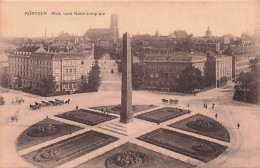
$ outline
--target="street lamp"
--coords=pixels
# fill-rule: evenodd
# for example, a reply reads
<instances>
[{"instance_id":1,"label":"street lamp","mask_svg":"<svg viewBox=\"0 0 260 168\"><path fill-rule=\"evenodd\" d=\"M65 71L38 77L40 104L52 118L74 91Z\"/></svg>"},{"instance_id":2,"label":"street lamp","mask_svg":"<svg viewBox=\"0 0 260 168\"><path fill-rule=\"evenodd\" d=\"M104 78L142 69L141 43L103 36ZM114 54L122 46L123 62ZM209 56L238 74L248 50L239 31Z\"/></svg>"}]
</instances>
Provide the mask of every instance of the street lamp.
<instances>
[{"instance_id":1,"label":"street lamp","mask_svg":"<svg viewBox=\"0 0 260 168\"><path fill-rule=\"evenodd\" d=\"M13 82L12 83L12 105L13 103L13 87L14 83L17 79L17 77L15 77Z\"/></svg>"}]
</instances>

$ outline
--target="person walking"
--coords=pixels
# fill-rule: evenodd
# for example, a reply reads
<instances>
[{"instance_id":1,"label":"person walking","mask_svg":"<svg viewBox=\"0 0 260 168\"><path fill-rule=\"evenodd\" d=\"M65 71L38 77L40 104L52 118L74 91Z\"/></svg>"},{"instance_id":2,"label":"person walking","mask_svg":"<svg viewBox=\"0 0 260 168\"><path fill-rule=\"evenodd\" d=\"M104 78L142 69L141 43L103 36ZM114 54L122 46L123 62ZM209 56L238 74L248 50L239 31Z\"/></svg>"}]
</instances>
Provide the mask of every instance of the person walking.
<instances>
[{"instance_id":1,"label":"person walking","mask_svg":"<svg viewBox=\"0 0 260 168\"><path fill-rule=\"evenodd\" d=\"M240 126L239 121L237 125L237 126L239 130Z\"/></svg>"},{"instance_id":2,"label":"person walking","mask_svg":"<svg viewBox=\"0 0 260 168\"><path fill-rule=\"evenodd\" d=\"M216 120L218 116L216 113L215 116Z\"/></svg>"}]
</instances>

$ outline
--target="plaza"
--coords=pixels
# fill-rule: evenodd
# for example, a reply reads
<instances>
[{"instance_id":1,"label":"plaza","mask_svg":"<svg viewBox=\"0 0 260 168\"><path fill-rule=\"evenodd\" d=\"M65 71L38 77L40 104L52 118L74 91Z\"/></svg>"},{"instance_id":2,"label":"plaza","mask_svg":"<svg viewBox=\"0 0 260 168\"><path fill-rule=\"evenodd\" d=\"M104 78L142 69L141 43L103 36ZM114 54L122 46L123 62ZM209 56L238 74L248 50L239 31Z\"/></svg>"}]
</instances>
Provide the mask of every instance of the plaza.
<instances>
[{"instance_id":1,"label":"plaza","mask_svg":"<svg viewBox=\"0 0 260 168\"><path fill-rule=\"evenodd\" d=\"M22 167L34 167L34 165L24 160L23 157L37 150L92 130L107 135L118 138L118 140L90 152L82 155L72 160L59 165L61 167L74 167L96 163L93 159L104 154L108 156L107 152L112 150L128 142L149 150L177 160L179 164L186 163L200 167L236 167L241 166L246 167L248 164L256 166L260 165L257 157L249 157L249 154L259 155L259 144L260 136L254 133L259 127L259 117L256 117L259 107L260 106L232 101L233 87L223 88L219 88L203 92L196 95L182 95L165 93L141 91L133 91L133 105L145 104L149 105L152 104L158 106L157 108L178 108L192 111L191 113L180 116L158 124L140 119L144 124L148 123L152 125L146 130L141 129L130 136L125 136L99 128L100 124L94 125L93 126L57 117L56 115L75 110L76 105L83 109L99 106L107 106L115 104L120 104L120 85L114 85L115 87L111 88L112 91L106 90L100 91L96 93L88 93L76 95L70 95L62 96L63 99L71 98L71 104L62 106L44 108L34 111L27 108L31 102L48 99L14 90L14 96L21 96L25 99L25 104L11 104L11 92L2 93L6 101L6 105L0 107L2 112L1 123L2 138L1 141L1 164L5 167L15 167L18 165ZM157 129L166 129L216 143L227 147L226 151L214 159L206 163L188 156L136 139L136 138ZM42 120L46 120L47 115L49 120L53 120L71 125L77 127L76 131L68 132L63 135L23 148L17 148L16 142L18 137L27 129ZM215 120L216 112L218 115L217 122L221 123L227 129L230 134L230 142L227 142L203 135L198 134L173 127L167 125L172 125L190 117L200 114ZM161 98L177 98L181 101L176 105L171 105L162 103ZM202 107L204 103L210 104L215 103L215 109L206 109ZM18 121L11 122L10 117L17 112L18 110ZM134 117L138 115L146 113L156 109L151 108L145 111L134 114ZM118 118L104 122L104 124L117 120ZM236 125L239 121L241 127L239 130ZM119 115L111 113L112 116L119 117ZM8 155L13 156L11 161ZM189 102L190 107L186 107ZM133 120L139 120L137 117ZM96 113L102 114L100 111Z\"/></svg>"},{"instance_id":2,"label":"plaza","mask_svg":"<svg viewBox=\"0 0 260 168\"><path fill-rule=\"evenodd\" d=\"M121 77L119 73L111 74L109 69L114 68L114 61L100 60L100 65L106 68L101 71L102 84L98 92L52 97L59 99L70 99L72 103L59 106L52 106L35 110L30 110L29 105L35 102L46 101L50 99L17 91L2 93L6 101L6 105L0 107L2 112L1 123L2 135L1 152L1 164L5 167L45 167L94 167L124 167L128 166L165 167L173 166L178 167L245 167L249 164L255 166L260 165L257 157L249 157L249 154L259 155L259 143L260 137L253 132L260 128L259 120L256 116L260 106L232 101L233 87L218 88L199 93L195 96L190 94L143 91L133 91L133 123L138 123L134 131L127 134L120 134L121 125L116 125L120 116L121 84ZM19 104L11 104L12 97L22 97L26 102ZM179 104L163 103L161 99L179 99ZM204 108L203 103L209 106L214 103L216 108ZM103 114L102 108L111 110L109 114ZM11 117L16 113L18 121L11 121ZM112 131L104 128L108 125L113 126ZM189 126L189 122L196 122L195 127ZM236 128L239 121L241 128ZM75 106L79 106L79 110L75 110ZM214 118L217 113L219 118ZM120 158L117 162L114 158ZM171 141L176 138L180 140ZM13 156L11 161L9 155ZM189 144L189 148L184 147Z\"/></svg>"}]
</instances>

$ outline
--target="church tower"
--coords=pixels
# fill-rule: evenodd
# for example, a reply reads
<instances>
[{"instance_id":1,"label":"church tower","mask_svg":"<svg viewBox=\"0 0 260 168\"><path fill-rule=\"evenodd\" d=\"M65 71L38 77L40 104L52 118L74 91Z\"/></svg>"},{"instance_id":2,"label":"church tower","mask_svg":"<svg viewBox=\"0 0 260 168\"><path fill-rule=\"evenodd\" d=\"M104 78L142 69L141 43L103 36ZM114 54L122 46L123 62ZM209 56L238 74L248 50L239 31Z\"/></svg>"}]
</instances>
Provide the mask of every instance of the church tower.
<instances>
[{"instance_id":1,"label":"church tower","mask_svg":"<svg viewBox=\"0 0 260 168\"><path fill-rule=\"evenodd\" d=\"M206 32L206 37L211 38L212 34L209 26L208 25Z\"/></svg>"},{"instance_id":2,"label":"church tower","mask_svg":"<svg viewBox=\"0 0 260 168\"><path fill-rule=\"evenodd\" d=\"M118 23L118 16L116 14L112 14L111 17L110 29L112 33L113 41L116 42L117 42L119 38Z\"/></svg>"}]
</instances>

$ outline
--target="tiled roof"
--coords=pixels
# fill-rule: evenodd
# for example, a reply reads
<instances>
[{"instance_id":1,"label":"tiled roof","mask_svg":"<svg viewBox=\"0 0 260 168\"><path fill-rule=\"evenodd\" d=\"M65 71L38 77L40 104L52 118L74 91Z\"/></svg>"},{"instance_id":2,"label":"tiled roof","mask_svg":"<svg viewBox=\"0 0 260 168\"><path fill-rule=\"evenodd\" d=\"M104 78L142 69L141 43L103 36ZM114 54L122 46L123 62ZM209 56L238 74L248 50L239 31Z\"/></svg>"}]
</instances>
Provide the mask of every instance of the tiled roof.
<instances>
[{"instance_id":1,"label":"tiled roof","mask_svg":"<svg viewBox=\"0 0 260 168\"><path fill-rule=\"evenodd\" d=\"M56 53L33 53L30 57L34 59L53 59L53 58L55 54Z\"/></svg>"},{"instance_id":2,"label":"tiled roof","mask_svg":"<svg viewBox=\"0 0 260 168\"><path fill-rule=\"evenodd\" d=\"M54 59L82 59L86 57L87 55L88 54L78 53L56 53L54 57Z\"/></svg>"}]
</instances>

